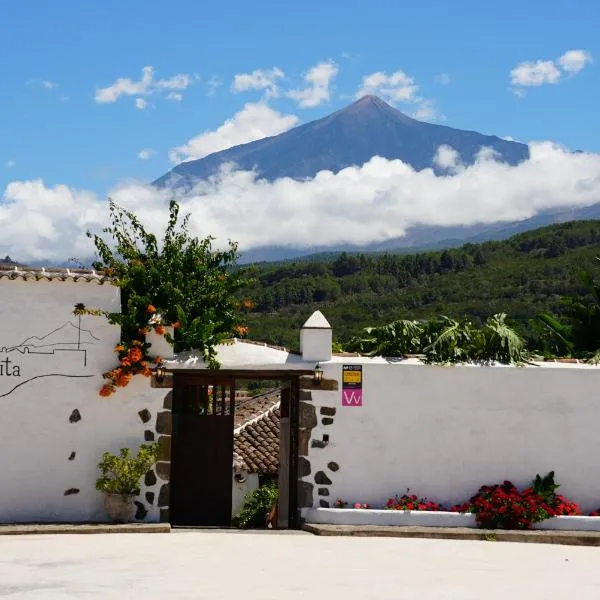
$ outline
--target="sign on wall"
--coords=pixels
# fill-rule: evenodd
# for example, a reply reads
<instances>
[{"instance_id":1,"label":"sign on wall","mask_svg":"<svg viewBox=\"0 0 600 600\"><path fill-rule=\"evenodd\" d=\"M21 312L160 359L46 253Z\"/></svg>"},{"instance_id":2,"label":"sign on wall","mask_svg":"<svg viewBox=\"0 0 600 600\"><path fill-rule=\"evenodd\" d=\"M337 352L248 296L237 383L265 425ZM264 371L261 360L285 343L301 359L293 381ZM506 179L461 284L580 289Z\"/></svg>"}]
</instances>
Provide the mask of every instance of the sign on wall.
<instances>
[{"instance_id":1,"label":"sign on wall","mask_svg":"<svg viewBox=\"0 0 600 600\"><path fill-rule=\"evenodd\" d=\"M343 365L342 390L342 406L362 406L362 365Z\"/></svg>"}]
</instances>

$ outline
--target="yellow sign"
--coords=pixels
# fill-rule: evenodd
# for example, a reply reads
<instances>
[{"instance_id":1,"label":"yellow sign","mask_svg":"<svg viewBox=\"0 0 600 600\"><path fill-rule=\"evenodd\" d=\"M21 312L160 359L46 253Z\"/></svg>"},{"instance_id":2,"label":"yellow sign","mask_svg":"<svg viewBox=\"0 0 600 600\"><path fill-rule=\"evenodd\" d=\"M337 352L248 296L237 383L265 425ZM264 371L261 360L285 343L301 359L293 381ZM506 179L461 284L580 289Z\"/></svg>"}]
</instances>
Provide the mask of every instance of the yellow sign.
<instances>
[{"instance_id":1,"label":"yellow sign","mask_svg":"<svg viewBox=\"0 0 600 600\"><path fill-rule=\"evenodd\" d=\"M343 371L343 383L357 384L361 383L362 375L362 371Z\"/></svg>"}]
</instances>

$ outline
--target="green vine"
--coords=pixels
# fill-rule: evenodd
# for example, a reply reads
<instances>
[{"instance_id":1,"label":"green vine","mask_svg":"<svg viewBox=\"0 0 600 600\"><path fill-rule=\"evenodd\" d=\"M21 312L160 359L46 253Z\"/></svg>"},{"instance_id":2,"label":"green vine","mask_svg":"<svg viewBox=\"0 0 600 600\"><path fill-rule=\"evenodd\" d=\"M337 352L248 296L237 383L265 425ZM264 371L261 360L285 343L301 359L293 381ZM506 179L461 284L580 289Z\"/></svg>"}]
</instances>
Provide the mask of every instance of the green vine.
<instances>
[{"instance_id":1,"label":"green vine","mask_svg":"<svg viewBox=\"0 0 600 600\"><path fill-rule=\"evenodd\" d=\"M111 225L102 230L103 236L87 232L96 247L98 259L92 266L108 275L121 290L121 312L88 311L83 305L76 305L77 314L104 314L110 323L121 327L121 343L114 349L119 353L120 367L103 375L108 381L100 392L104 397L127 384L132 375L139 373L148 374L148 363L152 358L151 346L146 340L146 334L152 329L173 345L176 352L192 349L198 350L209 367L219 368L216 358L216 346L233 336L244 337L248 331L241 322L243 311L251 306L247 300L238 301L239 291L249 283L247 272L237 267L236 262L239 256L237 244L230 240L225 250L213 250L213 237L200 239L189 233L189 214L180 219L178 202L170 201L167 227L160 242L155 234L148 232L135 214L120 207L110 200L109 207ZM165 326L173 326L173 334L168 333Z\"/></svg>"}]
</instances>

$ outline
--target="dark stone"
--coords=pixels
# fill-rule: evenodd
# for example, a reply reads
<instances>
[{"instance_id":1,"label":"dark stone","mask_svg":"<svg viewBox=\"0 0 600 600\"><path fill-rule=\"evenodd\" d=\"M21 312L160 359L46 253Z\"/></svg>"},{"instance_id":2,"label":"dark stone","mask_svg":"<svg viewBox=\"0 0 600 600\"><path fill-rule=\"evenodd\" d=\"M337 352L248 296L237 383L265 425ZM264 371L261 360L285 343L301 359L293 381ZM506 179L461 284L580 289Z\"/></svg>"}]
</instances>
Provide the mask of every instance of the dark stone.
<instances>
[{"instance_id":1,"label":"dark stone","mask_svg":"<svg viewBox=\"0 0 600 600\"><path fill-rule=\"evenodd\" d=\"M157 483L157 479L155 474L153 470L150 470L146 473L145 478L145 485L149 487L153 486Z\"/></svg>"},{"instance_id":2,"label":"dark stone","mask_svg":"<svg viewBox=\"0 0 600 600\"><path fill-rule=\"evenodd\" d=\"M329 492L328 488L319 488L318 491L318 495L323 496L329 496L330 493Z\"/></svg>"},{"instance_id":3,"label":"dark stone","mask_svg":"<svg viewBox=\"0 0 600 600\"><path fill-rule=\"evenodd\" d=\"M170 480L171 462L158 462L155 467L156 473L161 480L166 481Z\"/></svg>"},{"instance_id":4,"label":"dark stone","mask_svg":"<svg viewBox=\"0 0 600 600\"><path fill-rule=\"evenodd\" d=\"M74 460L76 456L76 452L74 451L72 451L69 456L68 459L69 461L73 461Z\"/></svg>"},{"instance_id":5,"label":"dark stone","mask_svg":"<svg viewBox=\"0 0 600 600\"><path fill-rule=\"evenodd\" d=\"M69 418L69 422L71 423L75 423L79 422L82 418L80 413L78 409L74 409L71 414Z\"/></svg>"},{"instance_id":6,"label":"dark stone","mask_svg":"<svg viewBox=\"0 0 600 600\"><path fill-rule=\"evenodd\" d=\"M160 436L157 441L158 447L157 460L170 462L171 458L171 436Z\"/></svg>"},{"instance_id":7,"label":"dark stone","mask_svg":"<svg viewBox=\"0 0 600 600\"><path fill-rule=\"evenodd\" d=\"M315 475L314 479L317 484L322 485L328 485L332 484L332 482L326 474L326 473L322 471L318 471Z\"/></svg>"},{"instance_id":8,"label":"dark stone","mask_svg":"<svg viewBox=\"0 0 600 600\"><path fill-rule=\"evenodd\" d=\"M168 507L170 504L170 486L167 482L161 486L159 495L158 500L158 507Z\"/></svg>"},{"instance_id":9,"label":"dark stone","mask_svg":"<svg viewBox=\"0 0 600 600\"><path fill-rule=\"evenodd\" d=\"M145 495L146 501L149 503L147 504L153 505L155 497L155 493L153 492L146 492Z\"/></svg>"},{"instance_id":10,"label":"dark stone","mask_svg":"<svg viewBox=\"0 0 600 600\"><path fill-rule=\"evenodd\" d=\"M326 417L322 419L322 425L329 425L333 424L334 420L335 419L328 417Z\"/></svg>"},{"instance_id":11,"label":"dark stone","mask_svg":"<svg viewBox=\"0 0 600 600\"><path fill-rule=\"evenodd\" d=\"M327 501L321 499L319 502L320 507L323 508L330 508L330 503Z\"/></svg>"},{"instance_id":12,"label":"dark stone","mask_svg":"<svg viewBox=\"0 0 600 600\"><path fill-rule=\"evenodd\" d=\"M309 376L305 376L300 378L299 386L301 390L310 390L333 391L338 391L338 380L324 379L318 384L313 382L313 378Z\"/></svg>"},{"instance_id":13,"label":"dark stone","mask_svg":"<svg viewBox=\"0 0 600 600\"><path fill-rule=\"evenodd\" d=\"M170 521L170 512L169 508L161 508L160 511L160 522L163 523L169 523Z\"/></svg>"},{"instance_id":14,"label":"dark stone","mask_svg":"<svg viewBox=\"0 0 600 600\"><path fill-rule=\"evenodd\" d=\"M144 433L144 440L147 441L154 441L155 437L153 432L150 430L145 430Z\"/></svg>"},{"instance_id":15,"label":"dark stone","mask_svg":"<svg viewBox=\"0 0 600 600\"><path fill-rule=\"evenodd\" d=\"M299 481L298 484L298 508L308 507L312 507L313 503L313 484L305 481Z\"/></svg>"},{"instance_id":16,"label":"dark stone","mask_svg":"<svg viewBox=\"0 0 600 600\"><path fill-rule=\"evenodd\" d=\"M138 414L142 422L142 423L146 423L150 421L151 417L151 413L148 409L144 409L140 411L139 410Z\"/></svg>"},{"instance_id":17,"label":"dark stone","mask_svg":"<svg viewBox=\"0 0 600 600\"><path fill-rule=\"evenodd\" d=\"M80 493L80 490L77 488L69 488L64 492L64 496L66 496L75 495Z\"/></svg>"},{"instance_id":18,"label":"dark stone","mask_svg":"<svg viewBox=\"0 0 600 600\"><path fill-rule=\"evenodd\" d=\"M340 467L339 467L338 463L332 461L327 464L327 466L332 472L336 472L338 471Z\"/></svg>"},{"instance_id":19,"label":"dark stone","mask_svg":"<svg viewBox=\"0 0 600 600\"><path fill-rule=\"evenodd\" d=\"M335 416L336 412L336 408L334 407L321 407L320 409L320 413L321 415L330 416Z\"/></svg>"},{"instance_id":20,"label":"dark stone","mask_svg":"<svg viewBox=\"0 0 600 600\"><path fill-rule=\"evenodd\" d=\"M298 462L298 477L301 478L310 475L311 471L311 467L310 463L307 459L303 457L299 457Z\"/></svg>"},{"instance_id":21,"label":"dark stone","mask_svg":"<svg viewBox=\"0 0 600 600\"><path fill-rule=\"evenodd\" d=\"M156 424L156 429L157 433L171 435L172 431L172 417L171 412L167 411L163 411L157 415Z\"/></svg>"},{"instance_id":22,"label":"dark stone","mask_svg":"<svg viewBox=\"0 0 600 600\"><path fill-rule=\"evenodd\" d=\"M137 508L134 518L136 519L134 520L144 520L148 513L147 509L145 507L141 502L137 501L133 502Z\"/></svg>"},{"instance_id":23,"label":"dark stone","mask_svg":"<svg viewBox=\"0 0 600 600\"><path fill-rule=\"evenodd\" d=\"M314 448L325 448L328 444L328 442L320 440L312 440L311 443L311 447Z\"/></svg>"},{"instance_id":24,"label":"dark stone","mask_svg":"<svg viewBox=\"0 0 600 600\"><path fill-rule=\"evenodd\" d=\"M299 402L299 427L304 428L310 429L314 428L317 424L317 420L316 411L314 405L303 402Z\"/></svg>"},{"instance_id":25,"label":"dark stone","mask_svg":"<svg viewBox=\"0 0 600 600\"><path fill-rule=\"evenodd\" d=\"M172 409L172 404L173 392L169 391L166 395L164 399L163 408L170 410Z\"/></svg>"},{"instance_id":26,"label":"dark stone","mask_svg":"<svg viewBox=\"0 0 600 600\"><path fill-rule=\"evenodd\" d=\"M298 434L298 450L299 456L307 456L308 454L309 441L311 437L311 431L313 430L307 429L299 429Z\"/></svg>"},{"instance_id":27,"label":"dark stone","mask_svg":"<svg viewBox=\"0 0 600 600\"><path fill-rule=\"evenodd\" d=\"M300 390L299 393L299 400L302 401L312 401L312 395L310 391Z\"/></svg>"}]
</instances>

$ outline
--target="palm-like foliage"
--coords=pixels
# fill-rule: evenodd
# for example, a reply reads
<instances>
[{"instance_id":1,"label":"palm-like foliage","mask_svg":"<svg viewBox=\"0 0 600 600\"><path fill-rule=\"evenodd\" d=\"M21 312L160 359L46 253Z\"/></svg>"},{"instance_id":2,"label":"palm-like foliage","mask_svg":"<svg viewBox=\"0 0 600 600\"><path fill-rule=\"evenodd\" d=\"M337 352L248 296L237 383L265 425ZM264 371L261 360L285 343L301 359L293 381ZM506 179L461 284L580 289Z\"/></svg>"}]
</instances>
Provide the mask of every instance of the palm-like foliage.
<instances>
[{"instance_id":1,"label":"palm-like foliage","mask_svg":"<svg viewBox=\"0 0 600 600\"><path fill-rule=\"evenodd\" d=\"M544 314L538 316L538 320L547 330L565 349L569 355L588 358L600 353L600 284L594 280L591 274L587 272L581 272L579 276L583 286L584 292L581 296L568 296L561 299L562 319L557 319L550 315Z\"/></svg>"},{"instance_id":2,"label":"palm-like foliage","mask_svg":"<svg viewBox=\"0 0 600 600\"><path fill-rule=\"evenodd\" d=\"M505 314L498 314L487 319L482 328L477 328L468 320L459 321L445 316L426 322L399 320L384 326L366 328L362 336L353 339L347 346L349 350L372 356L400 356L413 353L423 355L428 363L454 363L476 361L511 363L523 363L527 357L524 340L507 324Z\"/></svg>"},{"instance_id":3,"label":"palm-like foliage","mask_svg":"<svg viewBox=\"0 0 600 600\"><path fill-rule=\"evenodd\" d=\"M421 347L421 340L423 331L422 324L417 321L405 320L398 320L384 326L374 327L368 327L363 330L363 335L352 339L347 346L348 350L372 356L399 356L419 352Z\"/></svg>"}]
</instances>

